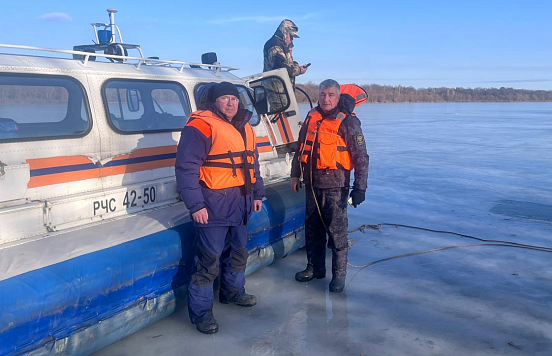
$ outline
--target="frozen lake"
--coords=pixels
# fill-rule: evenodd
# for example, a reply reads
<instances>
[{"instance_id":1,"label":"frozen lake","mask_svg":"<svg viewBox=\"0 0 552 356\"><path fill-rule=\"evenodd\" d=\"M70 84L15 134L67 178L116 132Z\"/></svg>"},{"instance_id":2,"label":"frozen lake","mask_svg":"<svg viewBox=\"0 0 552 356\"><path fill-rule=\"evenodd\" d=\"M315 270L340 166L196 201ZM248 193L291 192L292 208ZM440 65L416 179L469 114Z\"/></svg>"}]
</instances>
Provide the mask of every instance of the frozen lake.
<instances>
[{"instance_id":1,"label":"frozen lake","mask_svg":"<svg viewBox=\"0 0 552 356\"><path fill-rule=\"evenodd\" d=\"M252 355L552 355L552 266L550 253L514 248L485 246L453 249L387 261L362 269L349 267L346 292L339 294L328 293L329 277L304 284L294 281L294 274L306 265L305 251L301 250L247 277L246 289L260 298L258 306L246 309L215 303L214 312L220 324L220 332L213 336L199 334L189 321L185 307L157 323L102 350L94 355L198 355L203 354ZM357 113L362 122L371 161L367 201L356 209L349 208L349 230L364 224L394 223L460 233L487 239L496 239L552 247L552 103L444 103L440 104L367 104L358 108ZM348 257L352 264L361 265L380 259L406 253L448 246L479 243L458 236L384 225L380 231L371 230L349 234L354 243Z\"/></svg>"}]
</instances>

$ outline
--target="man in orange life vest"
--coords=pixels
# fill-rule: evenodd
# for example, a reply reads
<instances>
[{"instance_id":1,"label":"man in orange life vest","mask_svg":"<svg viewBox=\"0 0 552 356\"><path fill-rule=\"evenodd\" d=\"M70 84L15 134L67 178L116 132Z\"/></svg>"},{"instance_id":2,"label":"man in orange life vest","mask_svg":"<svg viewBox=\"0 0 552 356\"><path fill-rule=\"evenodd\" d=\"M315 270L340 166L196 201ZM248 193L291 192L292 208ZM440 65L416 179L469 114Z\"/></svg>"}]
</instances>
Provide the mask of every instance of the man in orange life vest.
<instances>
[{"instance_id":1,"label":"man in orange life vest","mask_svg":"<svg viewBox=\"0 0 552 356\"><path fill-rule=\"evenodd\" d=\"M306 205L305 230L307 265L305 270L297 273L295 277L297 281L302 282L324 278L326 274L325 263L326 233L328 237L328 246L332 251L332 279L329 286L330 292L342 292L345 286L348 246L348 235L347 204L350 181L350 172L354 167L354 182L350 196L354 208L364 201L367 184L369 157L367 153L360 121L353 112L356 100L348 94L341 95L340 86L336 81L329 79L320 83L318 106L310 111L300 131L298 141L301 145L296 152L292 162L291 185L295 192L299 192L301 175L306 186Z\"/></svg>"},{"instance_id":2,"label":"man in orange life vest","mask_svg":"<svg viewBox=\"0 0 552 356\"><path fill-rule=\"evenodd\" d=\"M233 84L225 82L210 86L208 93L207 110L197 111L191 114L187 124L183 129L178 147L175 169L179 193L191 214L196 230L197 247L192 276L188 289L188 309L191 321L201 333L211 334L218 332L218 325L212 313L214 296L213 283L219 273L219 262L221 267L221 278L219 301L245 307L250 307L256 305L256 297L245 293L245 273L248 254L246 249L247 233L246 224L253 211L257 212L261 211L264 192L263 182L259 173L258 154L255 141L255 134L248 121L252 114L239 104L239 92Z\"/></svg>"}]
</instances>

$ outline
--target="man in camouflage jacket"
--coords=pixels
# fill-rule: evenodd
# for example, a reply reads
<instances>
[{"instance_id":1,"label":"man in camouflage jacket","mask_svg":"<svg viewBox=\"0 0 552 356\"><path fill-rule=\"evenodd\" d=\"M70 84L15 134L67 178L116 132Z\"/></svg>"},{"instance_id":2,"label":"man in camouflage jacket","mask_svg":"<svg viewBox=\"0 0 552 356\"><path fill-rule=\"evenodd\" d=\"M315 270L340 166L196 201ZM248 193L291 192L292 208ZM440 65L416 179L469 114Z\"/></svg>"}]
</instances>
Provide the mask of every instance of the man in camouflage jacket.
<instances>
[{"instance_id":1,"label":"man in camouflage jacket","mask_svg":"<svg viewBox=\"0 0 552 356\"><path fill-rule=\"evenodd\" d=\"M295 85L295 77L304 73L308 70L306 65L301 66L293 60L292 50L293 48L293 38L299 38L297 34L298 28L291 20L284 19L280 24L272 37L265 43L263 52L264 54L264 72L281 68L286 68L293 85Z\"/></svg>"}]
</instances>

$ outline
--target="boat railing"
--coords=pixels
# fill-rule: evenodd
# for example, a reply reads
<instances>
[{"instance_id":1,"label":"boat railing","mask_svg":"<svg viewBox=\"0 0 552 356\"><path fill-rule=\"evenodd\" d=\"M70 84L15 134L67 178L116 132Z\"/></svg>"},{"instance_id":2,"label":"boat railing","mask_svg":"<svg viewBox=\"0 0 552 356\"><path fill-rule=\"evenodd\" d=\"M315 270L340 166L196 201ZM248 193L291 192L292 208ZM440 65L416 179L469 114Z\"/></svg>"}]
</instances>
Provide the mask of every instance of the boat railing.
<instances>
[{"instance_id":1,"label":"boat railing","mask_svg":"<svg viewBox=\"0 0 552 356\"><path fill-rule=\"evenodd\" d=\"M132 63L138 71L142 65L164 65L172 67L183 73L185 66L189 66L191 68L201 68L213 70L218 74L221 70L228 71L240 69L236 67L224 66L216 63L212 64L186 62L175 60L167 60L155 58L135 57L110 54L97 53L71 50L67 50L47 48L36 47L20 45L0 44L0 48L7 48L25 50L68 54L80 56L82 58L76 60L82 61L83 66L87 66L91 57L100 57L124 62L130 65L129 61L134 61L137 63Z\"/></svg>"}]
</instances>

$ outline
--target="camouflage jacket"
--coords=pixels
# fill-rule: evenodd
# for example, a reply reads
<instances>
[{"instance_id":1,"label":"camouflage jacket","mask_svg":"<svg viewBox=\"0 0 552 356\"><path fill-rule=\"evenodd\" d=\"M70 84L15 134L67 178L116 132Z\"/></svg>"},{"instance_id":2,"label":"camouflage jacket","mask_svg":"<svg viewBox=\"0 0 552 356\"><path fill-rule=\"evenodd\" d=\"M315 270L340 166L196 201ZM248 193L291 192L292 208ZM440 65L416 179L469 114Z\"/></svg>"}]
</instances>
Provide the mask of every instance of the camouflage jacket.
<instances>
[{"instance_id":1,"label":"camouflage jacket","mask_svg":"<svg viewBox=\"0 0 552 356\"><path fill-rule=\"evenodd\" d=\"M294 44L286 45L284 40L276 34L275 34L265 43L263 52L264 54L264 66L263 71L267 71L282 68L286 68L293 84L295 84L295 77L301 74L301 70L299 64L293 60L292 49Z\"/></svg>"}]
</instances>

